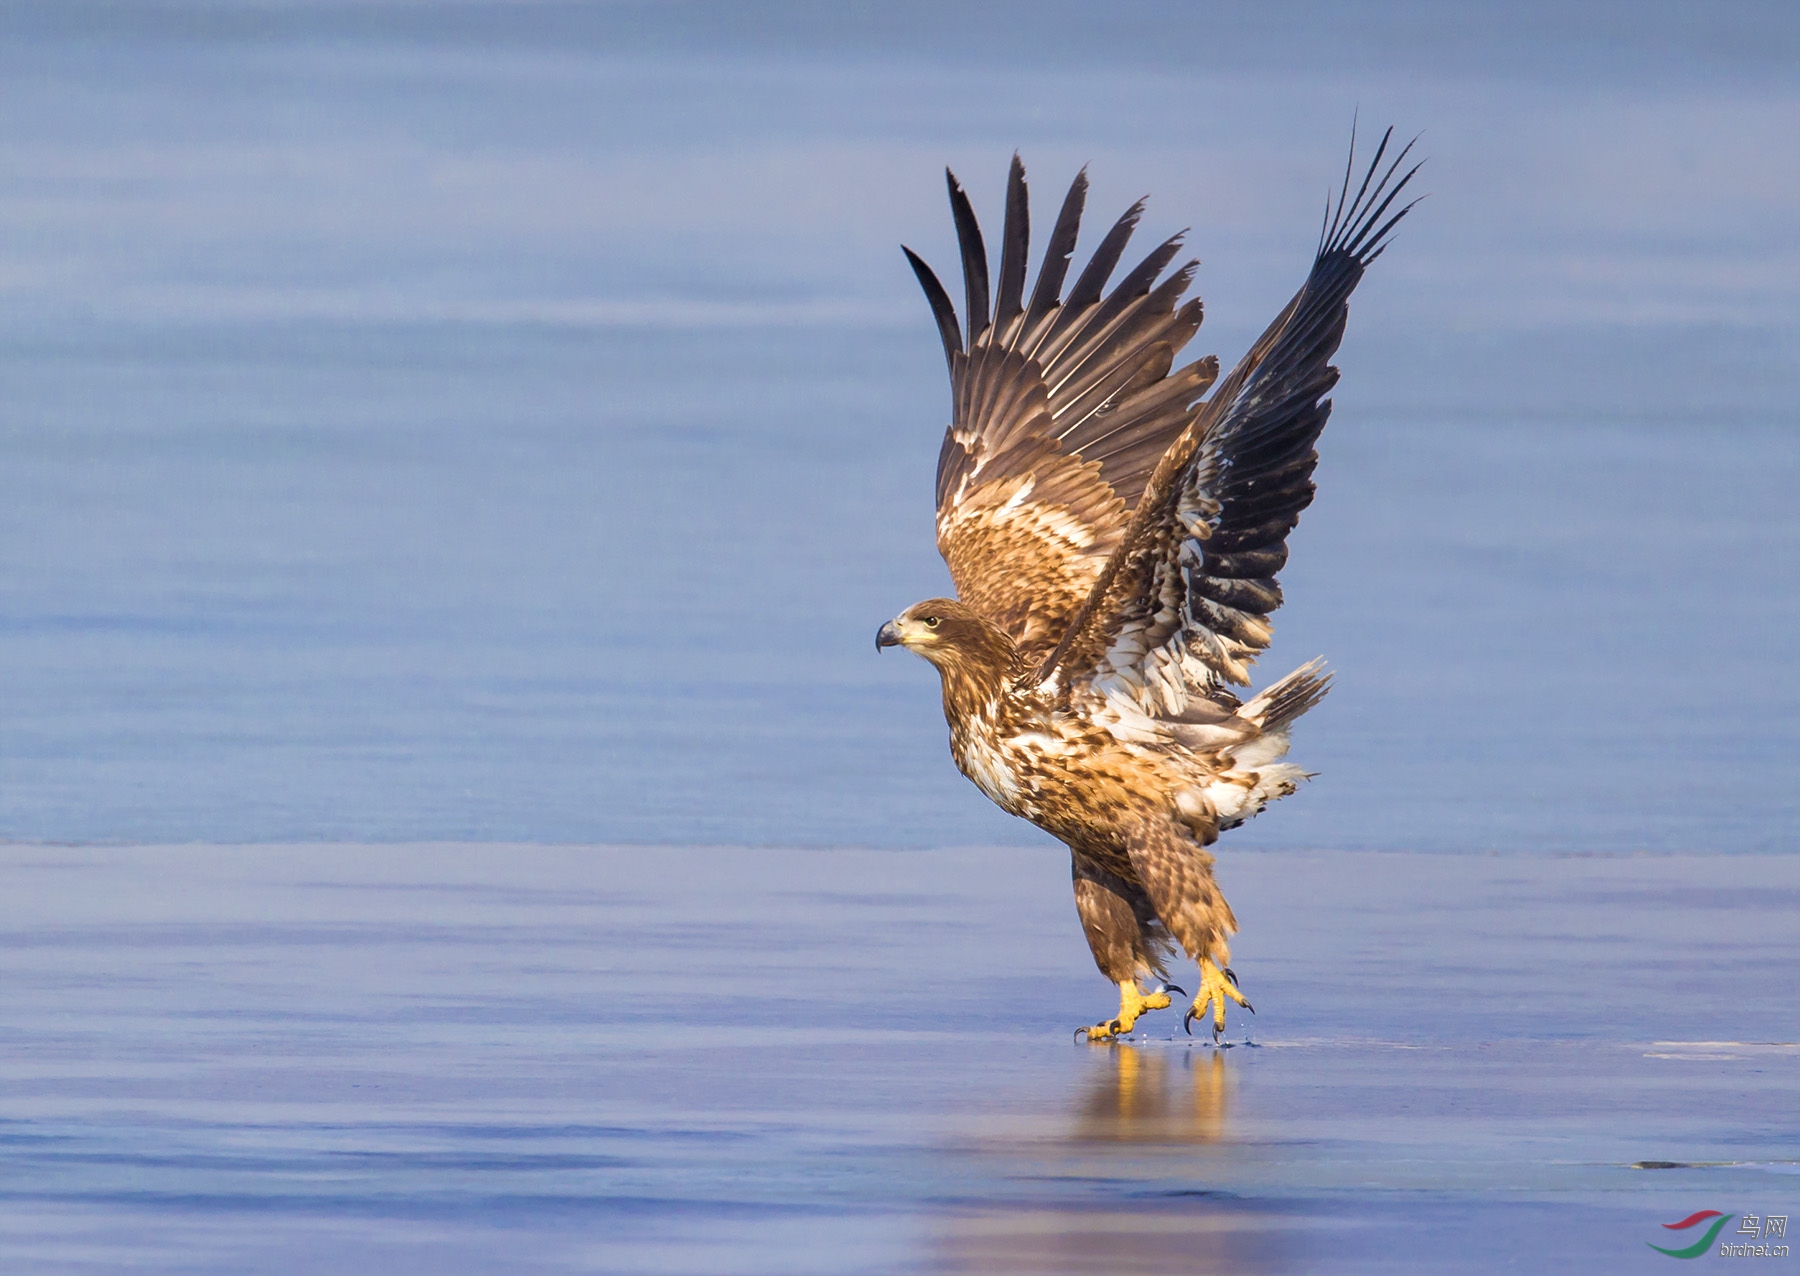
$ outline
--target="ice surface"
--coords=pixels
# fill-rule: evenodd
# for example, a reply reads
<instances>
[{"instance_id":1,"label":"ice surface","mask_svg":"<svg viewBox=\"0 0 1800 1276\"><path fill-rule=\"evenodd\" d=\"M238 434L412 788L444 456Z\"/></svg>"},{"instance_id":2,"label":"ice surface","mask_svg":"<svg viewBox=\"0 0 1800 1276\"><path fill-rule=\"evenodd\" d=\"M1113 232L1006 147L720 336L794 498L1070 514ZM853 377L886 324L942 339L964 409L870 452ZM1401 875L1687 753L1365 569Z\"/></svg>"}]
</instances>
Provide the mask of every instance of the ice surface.
<instances>
[{"instance_id":1,"label":"ice surface","mask_svg":"<svg viewBox=\"0 0 1800 1276\"><path fill-rule=\"evenodd\" d=\"M0 1041L0 1269L40 1271L299 1272L1076 1272L1102 1261L1121 1271L1639 1270L1661 1226L1698 1209L1791 1213L1800 1182L1800 1043L1793 1014L1800 866L1791 856L1509 857L1356 853L1227 852L1221 878L1244 926L1234 961L1259 1015L1231 1022L1224 1051L1185 1037L1167 1013L1128 1047L1076 1045L1070 1029L1109 1010L1111 992L1088 963L1056 852L1021 848L909 851L343 845L4 849L0 939L6 970Z\"/></svg>"}]
</instances>

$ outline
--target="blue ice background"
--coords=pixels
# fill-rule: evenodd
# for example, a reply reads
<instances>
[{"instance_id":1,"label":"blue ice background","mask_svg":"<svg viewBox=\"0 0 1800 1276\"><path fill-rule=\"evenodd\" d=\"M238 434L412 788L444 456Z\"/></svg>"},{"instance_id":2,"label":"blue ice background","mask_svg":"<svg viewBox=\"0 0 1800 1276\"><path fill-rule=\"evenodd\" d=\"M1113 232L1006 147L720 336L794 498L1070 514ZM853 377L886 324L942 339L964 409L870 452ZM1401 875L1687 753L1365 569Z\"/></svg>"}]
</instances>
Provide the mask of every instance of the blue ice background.
<instances>
[{"instance_id":1,"label":"blue ice background","mask_svg":"<svg viewBox=\"0 0 1800 1276\"><path fill-rule=\"evenodd\" d=\"M1239 846L1790 850L1796 818L1800 289L1800 19L1791 5L1438 7L965 5L19 3L0 14L0 837L84 841L468 840L918 846L1041 840L992 808L949 765L931 671L870 644L880 621L947 584L930 542L929 484L947 404L937 340L897 243L952 269L940 167L954 164L993 230L1007 156L1024 153L1042 223L1075 168L1091 162L1096 221L1151 193L1145 239L1191 224L1210 319L1192 350L1234 359L1301 279L1352 120L1423 131L1430 193L1356 297L1315 504L1297 533L1269 676L1323 652L1341 677L1295 754L1321 778L1234 839Z\"/></svg>"}]
</instances>

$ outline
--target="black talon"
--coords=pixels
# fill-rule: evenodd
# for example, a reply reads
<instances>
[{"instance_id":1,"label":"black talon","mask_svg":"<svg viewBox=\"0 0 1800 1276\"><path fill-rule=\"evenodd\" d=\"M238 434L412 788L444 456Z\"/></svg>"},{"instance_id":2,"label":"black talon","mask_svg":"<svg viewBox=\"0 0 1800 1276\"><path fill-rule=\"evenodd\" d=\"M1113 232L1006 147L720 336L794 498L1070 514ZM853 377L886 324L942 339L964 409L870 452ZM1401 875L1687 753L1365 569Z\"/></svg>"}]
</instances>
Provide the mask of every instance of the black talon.
<instances>
[{"instance_id":1,"label":"black talon","mask_svg":"<svg viewBox=\"0 0 1800 1276\"><path fill-rule=\"evenodd\" d=\"M1223 973L1235 988L1239 986L1239 981L1233 970L1229 967L1224 967Z\"/></svg>"},{"instance_id":2,"label":"black talon","mask_svg":"<svg viewBox=\"0 0 1800 1276\"><path fill-rule=\"evenodd\" d=\"M1191 1008L1185 1016L1183 1021L1184 1031L1187 1035L1192 1036L1191 1028L1191 1024L1196 1016Z\"/></svg>"},{"instance_id":3,"label":"black talon","mask_svg":"<svg viewBox=\"0 0 1800 1276\"><path fill-rule=\"evenodd\" d=\"M1162 987L1162 991L1176 993L1183 996L1187 996L1186 990L1180 986L1169 983L1165 983Z\"/></svg>"},{"instance_id":4,"label":"black talon","mask_svg":"<svg viewBox=\"0 0 1800 1276\"><path fill-rule=\"evenodd\" d=\"M1074 1040L1078 1042L1081 1040L1083 1034L1088 1032L1089 1028L1085 1027L1078 1027L1074 1032Z\"/></svg>"},{"instance_id":5,"label":"black talon","mask_svg":"<svg viewBox=\"0 0 1800 1276\"><path fill-rule=\"evenodd\" d=\"M1251 1013L1255 1014L1253 1004L1252 1006L1247 999L1242 1003L1244 1008Z\"/></svg>"}]
</instances>

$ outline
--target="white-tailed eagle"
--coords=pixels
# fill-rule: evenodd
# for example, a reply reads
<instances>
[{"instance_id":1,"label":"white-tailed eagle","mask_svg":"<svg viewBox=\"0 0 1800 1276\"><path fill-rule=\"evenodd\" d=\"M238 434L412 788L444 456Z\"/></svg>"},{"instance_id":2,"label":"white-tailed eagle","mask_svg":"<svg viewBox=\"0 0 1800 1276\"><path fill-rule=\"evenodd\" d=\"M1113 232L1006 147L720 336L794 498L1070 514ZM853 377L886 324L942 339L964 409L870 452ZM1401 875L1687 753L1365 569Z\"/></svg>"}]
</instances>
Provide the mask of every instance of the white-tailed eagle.
<instances>
[{"instance_id":1,"label":"white-tailed eagle","mask_svg":"<svg viewBox=\"0 0 1800 1276\"><path fill-rule=\"evenodd\" d=\"M1249 1007L1228 964L1236 919L1214 879L1210 843L1307 778L1286 756L1292 724L1327 692L1329 677L1315 660L1242 702L1229 688L1249 683L1249 666L1269 644L1289 535L1313 497L1316 441L1327 419L1349 296L1411 204L1395 206L1418 166L1399 172L1411 146L1385 165L1391 129L1352 196L1354 154L1303 286L1222 383L1213 356L1176 368L1174 359L1201 326L1201 301L1184 298L1197 262L1163 275L1182 247L1177 234L1107 288L1144 208L1140 200L1115 223L1065 294L1088 182L1078 174L1061 206L1033 287L1026 293L1029 208L1023 166L1013 158L993 303L985 246L968 196L947 173L965 283L963 323L939 279L915 253L905 250L930 303L948 360L954 408L937 467L937 541L959 596L920 601L880 628L876 646L905 646L938 667L954 762L993 802L1053 834L1071 848L1076 906L1098 967L1121 991L1118 1015L1082 1030L1091 1042L1126 1034L1145 1011L1170 1006L1167 965L1176 944L1200 965L1199 988L1183 1024L1211 1014L1215 1037L1223 1030L1228 1000Z\"/></svg>"}]
</instances>

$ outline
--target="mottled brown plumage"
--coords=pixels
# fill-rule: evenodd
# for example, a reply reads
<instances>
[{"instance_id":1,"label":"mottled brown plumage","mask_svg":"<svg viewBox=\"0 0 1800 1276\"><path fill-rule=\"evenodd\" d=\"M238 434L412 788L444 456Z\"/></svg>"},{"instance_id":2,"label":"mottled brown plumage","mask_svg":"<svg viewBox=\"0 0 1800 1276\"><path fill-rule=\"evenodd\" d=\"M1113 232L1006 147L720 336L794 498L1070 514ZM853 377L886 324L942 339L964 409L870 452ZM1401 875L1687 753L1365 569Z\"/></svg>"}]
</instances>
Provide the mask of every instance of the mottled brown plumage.
<instances>
[{"instance_id":1,"label":"mottled brown plumage","mask_svg":"<svg viewBox=\"0 0 1800 1276\"><path fill-rule=\"evenodd\" d=\"M1174 358L1201 326L1199 299L1184 300L1196 262L1161 277L1180 249L1180 235L1161 244L1108 291L1106 286L1142 213L1141 201L1116 222L1066 296L1062 292L1086 196L1085 172L1065 198L1031 296L1024 296L1029 211L1023 166L1013 158L999 272L991 313L986 249L970 202L952 175L948 182L965 274L965 326L933 271L906 249L935 315L949 366L954 404L937 471L937 539L959 597L918 603L881 628L877 646L904 645L938 667L956 765L996 803L1070 846L1077 907L1098 967L1121 988L1120 1015L1085 1030L1092 1041L1128 1031L1140 1013L1170 1004L1161 987L1145 995L1137 981L1163 978L1175 944L1201 965L1201 988L1188 1017L1211 1012L1217 1034L1228 998L1247 1006L1227 968L1236 920L1212 876L1211 842L1295 787L1305 773L1285 762L1290 724L1323 696L1330 680L1314 661L1242 704L1230 691L1269 642L1288 536L1313 494L1314 445L1328 415L1348 297L1408 206L1391 209L1416 168L1395 178L1409 146L1383 171L1387 136L1353 198L1347 173L1305 285L1209 399L1219 364L1211 357L1175 369Z\"/></svg>"}]
</instances>

